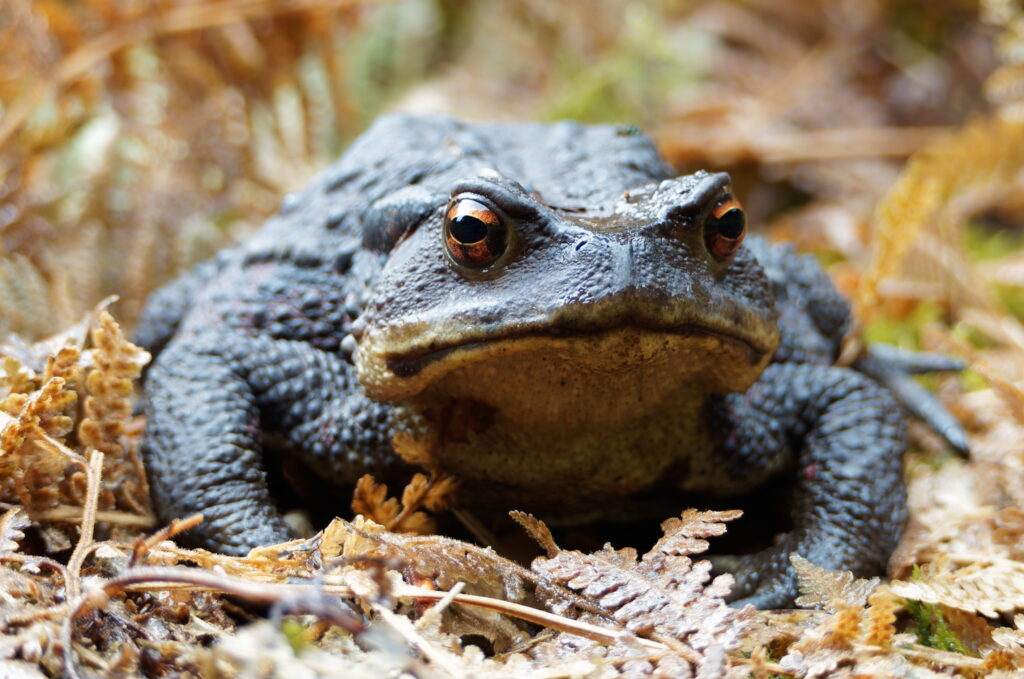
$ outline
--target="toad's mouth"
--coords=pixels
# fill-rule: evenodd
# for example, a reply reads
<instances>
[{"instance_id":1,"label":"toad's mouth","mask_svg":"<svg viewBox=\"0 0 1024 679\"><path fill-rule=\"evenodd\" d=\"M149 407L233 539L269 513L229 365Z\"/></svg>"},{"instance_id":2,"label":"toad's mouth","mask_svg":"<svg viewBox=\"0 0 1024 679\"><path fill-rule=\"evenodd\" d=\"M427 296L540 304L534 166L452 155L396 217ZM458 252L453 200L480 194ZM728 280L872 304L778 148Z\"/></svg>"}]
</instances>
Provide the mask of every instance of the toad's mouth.
<instances>
[{"instance_id":1,"label":"toad's mouth","mask_svg":"<svg viewBox=\"0 0 1024 679\"><path fill-rule=\"evenodd\" d=\"M621 330L622 326L612 328L601 328L544 332L530 331L507 335L499 340L483 340L471 341L409 355L391 357L387 359L387 366L395 376L401 378L412 378L434 363L448 359L454 352L463 351L470 353L485 352L497 345L505 342L530 344L532 340L571 340L575 338L589 338ZM658 333L682 337L691 336L701 336L716 337L725 342L735 343L738 349L745 350L749 364L754 365L759 363L765 351L754 346L748 339L734 334L723 332L692 324L668 328L639 325L631 326L638 332Z\"/></svg>"},{"instance_id":2,"label":"toad's mouth","mask_svg":"<svg viewBox=\"0 0 1024 679\"><path fill-rule=\"evenodd\" d=\"M446 345L436 343L403 352L381 352L372 337L363 339L356 357L360 379L369 396L383 400L404 400L440 385L459 391L461 383L502 385L514 381L524 388L557 388L565 384L646 375L648 380L668 379L698 383L706 393L723 393L745 390L756 379L775 350L776 336L754 337L698 323L663 324L635 321L611 326L504 329L500 336L484 336Z\"/></svg>"}]
</instances>

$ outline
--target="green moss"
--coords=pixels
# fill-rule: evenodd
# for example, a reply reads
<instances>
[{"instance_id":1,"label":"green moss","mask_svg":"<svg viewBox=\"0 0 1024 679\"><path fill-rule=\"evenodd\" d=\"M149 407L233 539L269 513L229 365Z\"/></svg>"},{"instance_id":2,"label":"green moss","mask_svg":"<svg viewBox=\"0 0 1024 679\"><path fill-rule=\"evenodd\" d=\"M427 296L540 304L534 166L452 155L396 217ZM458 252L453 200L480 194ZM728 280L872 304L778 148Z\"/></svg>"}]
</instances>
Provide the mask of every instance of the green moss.
<instances>
[{"instance_id":1,"label":"green moss","mask_svg":"<svg viewBox=\"0 0 1024 679\"><path fill-rule=\"evenodd\" d=\"M1016 229L994 229L975 222L970 222L964 230L964 245L971 260L987 260L1005 257L1007 253L1021 251L1024 247L1024 233Z\"/></svg>"},{"instance_id":2,"label":"green moss","mask_svg":"<svg viewBox=\"0 0 1024 679\"><path fill-rule=\"evenodd\" d=\"M879 318L865 327L862 335L866 342L881 342L895 345L905 349L915 350L920 348L919 333L920 329L927 324L937 322L943 319L944 313L942 306L936 302L928 301L921 301L908 316L899 319L887 318Z\"/></svg>"},{"instance_id":3,"label":"green moss","mask_svg":"<svg viewBox=\"0 0 1024 679\"><path fill-rule=\"evenodd\" d=\"M1024 250L1024 234L1021 230L1008 228L996 229L977 223L969 223L964 231L964 244L970 260L981 261L1004 258L1007 254ZM1018 318L1024 318L1024 286L994 285L993 291L1003 308Z\"/></svg>"},{"instance_id":4,"label":"green moss","mask_svg":"<svg viewBox=\"0 0 1024 679\"><path fill-rule=\"evenodd\" d=\"M281 631L297 656L308 644L305 635L305 627L297 621L290 619L285 619L281 625Z\"/></svg>"},{"instance_id":5,"label":"green moss","mask_svg":"<svg viewBox=\"0 0 1024 679\"><path fill-rule=\"evenodd\" d=\"M921 644L936 649L968 655L972 655L965 645L954 632L937 605L914 600L907 600L904 607L915 619L914 631Z\"/></svg>"}]
</instances>

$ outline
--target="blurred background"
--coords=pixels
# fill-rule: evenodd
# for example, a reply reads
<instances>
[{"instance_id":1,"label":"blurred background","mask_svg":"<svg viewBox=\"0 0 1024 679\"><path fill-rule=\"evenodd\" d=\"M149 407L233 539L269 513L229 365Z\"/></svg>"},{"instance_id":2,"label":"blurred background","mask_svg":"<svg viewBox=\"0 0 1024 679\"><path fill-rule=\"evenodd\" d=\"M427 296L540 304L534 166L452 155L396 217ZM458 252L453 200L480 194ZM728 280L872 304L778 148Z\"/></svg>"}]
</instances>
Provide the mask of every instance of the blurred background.
<instances>
[{"instance_id":1,"label":"blurred background","mask_svg":"<svg viewBox=\"0 0 1024 679\"><path fill-rule=\"evenodd\" d=\"M843 289L855 300L871 336L917 346L922 326L939 319L964 340L983 332L1016 346L1024 335L1015 318L1024 309L1021 222L1024 200L1019 177L1024 160L1019 104L1024 91L1024 20L1016 3L1005 0L708 0L666 2L509 0L500 2L447 0L0 0L0 287L0 331L35 340L66 327L108 294L118 294L115 315L130 327L150 291L173 275L255 229L287 193L331 162L376 115L386 110L437 111L479 119L573 119L634 124L655 137L669 162L683 172L701 168L730 171L756 228L819 254Z\"/></svg>"}]
</instances>

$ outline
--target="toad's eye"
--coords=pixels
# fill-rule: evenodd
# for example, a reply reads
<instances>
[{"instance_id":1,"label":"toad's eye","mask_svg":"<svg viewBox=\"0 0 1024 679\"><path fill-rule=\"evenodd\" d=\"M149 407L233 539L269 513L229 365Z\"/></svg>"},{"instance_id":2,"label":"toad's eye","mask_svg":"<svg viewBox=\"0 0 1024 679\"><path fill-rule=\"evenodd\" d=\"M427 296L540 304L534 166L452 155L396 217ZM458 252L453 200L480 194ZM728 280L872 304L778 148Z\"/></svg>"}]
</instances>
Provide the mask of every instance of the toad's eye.
<instances>
[{"instance_id":1,"label":"toad's eye","mask_svg":"<svg viewBox=\"0 0 1024 679\"><path fill-rule=\"evenodd\" d=\"M469 198L461 198L452 203L445 217L443 235L447 252L456 263L471 268L484 268L498 260L507 248L508 238L508 229L496 212L477 200Z\"/></svg>"},{"instance_id":2,"label":"toad's eye","mask_svg":"<svg viewBox=\"0 0 1024 679\"><path fill-rule=\"evenodd\" d=\"M745 215L741 205L735 198L729 197L721 201L714 207L705 224L705 240L708 248L715 257L722 258L730 256L740 247L745 235Z\"/></svg>"}]
</instances>

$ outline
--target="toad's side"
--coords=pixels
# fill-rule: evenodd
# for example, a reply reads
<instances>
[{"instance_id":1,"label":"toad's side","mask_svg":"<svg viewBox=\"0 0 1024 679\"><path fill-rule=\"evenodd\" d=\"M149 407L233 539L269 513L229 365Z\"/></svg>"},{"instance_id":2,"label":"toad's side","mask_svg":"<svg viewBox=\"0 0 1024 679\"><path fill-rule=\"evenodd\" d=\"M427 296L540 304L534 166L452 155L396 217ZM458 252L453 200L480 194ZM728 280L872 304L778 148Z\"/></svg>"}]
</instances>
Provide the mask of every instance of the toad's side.
<instances>
[{"instance_id":1,"label":"toad's side","mask_svg":"<svg viewBox=\"0 0 1024 679\"><path fill-rule=\"evenodd\" d=\"M148 425L144 447L156 504L165 518L202 511L199 544L236 553L290 536L267 488L263 446L282 447L329 481L350 484L367 471L385 479L405 472L389 444L393 433L407 428L436 440L443 466L464 479L462 499L467 505L577 518L630 511L656 492L741 495L779 475L793 478L793 528L769 549L742 560L736 594L762 606L783 605L796 593L788 553L797 552L820 565L864 574L880 570L901 533L905 512L901 465L903 421L888 392L856 371L831 366L849 319L848 307L812 261L745 235L743 216L726 176L704 173L672 178L648 139L619 128L573 124L466 124L439 117L392 116L379 120L336 164L295 197L252 238L158 291L147 310L138 339L158 355L146 379Z\"/></svg>"}]
</instances>

